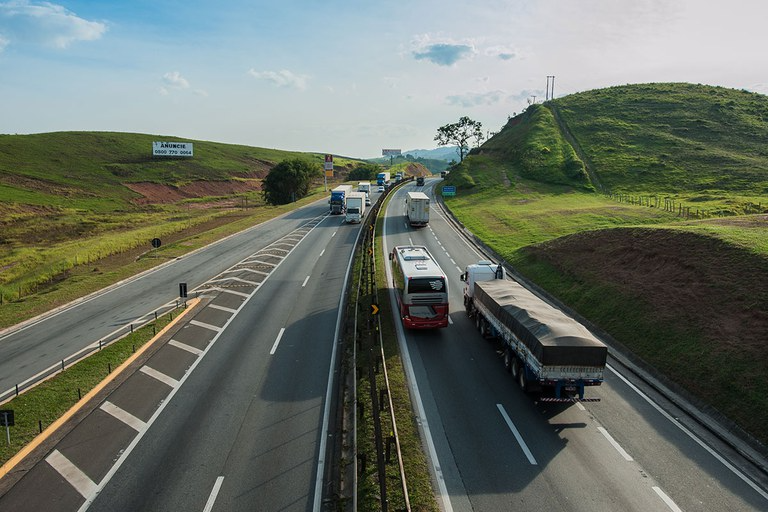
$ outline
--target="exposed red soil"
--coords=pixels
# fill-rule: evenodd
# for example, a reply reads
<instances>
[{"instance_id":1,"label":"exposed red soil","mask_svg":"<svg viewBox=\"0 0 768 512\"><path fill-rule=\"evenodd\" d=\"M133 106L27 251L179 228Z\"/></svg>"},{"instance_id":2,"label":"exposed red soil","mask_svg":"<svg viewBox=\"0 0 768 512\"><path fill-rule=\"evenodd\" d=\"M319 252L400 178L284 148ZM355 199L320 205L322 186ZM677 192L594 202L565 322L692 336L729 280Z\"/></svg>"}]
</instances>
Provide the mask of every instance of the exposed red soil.
<instances>
[{"instance_id":1,"label":"exposed red soil","mask_svg":"<svg viewBox=\"0 0 768 512\"><path fill-rule=\"evenodd\" d=\"M219 181L195 181L178 187L148 182L128 183L123 184L129 189L144 196L133 201L137 204L144 204L173 203L186 199L208 197L218 197L261 190L261 181L253 179L245 180Z\"/></svg>"},{"instance_id":2,"label":"exposed red soil","mask_svg":"<svg viewBox=\"0 0 768 512\"><path fill-rule=\"evenodd\" d=\"M697 328L713 351L745 351L762 361L768 361L768 260L715 238L677 230L621 228L580 233L559 239L530 249L532 253L569 275L608 284L618 285L651 307L655 318L663 321Z\"/></svg>"}]
</instances>

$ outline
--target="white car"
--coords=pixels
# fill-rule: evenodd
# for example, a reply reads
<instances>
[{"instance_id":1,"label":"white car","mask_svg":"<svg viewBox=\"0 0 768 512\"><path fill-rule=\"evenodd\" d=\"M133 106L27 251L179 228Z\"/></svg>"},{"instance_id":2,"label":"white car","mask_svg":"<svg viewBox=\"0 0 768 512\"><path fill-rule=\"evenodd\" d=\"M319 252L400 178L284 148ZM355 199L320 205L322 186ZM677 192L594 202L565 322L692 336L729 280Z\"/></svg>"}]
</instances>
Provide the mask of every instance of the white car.
<instances>
[{"instance_id":1,"label":"white car","mask_svg":"<svg viewBox=\"0 0 768 512\"><path fill-rule=\"evenodd\" d=\"M378 192L383 192L385 191L385 187L383 186L379 186L378 188Z\"/></svg>"},{"instance_id":2,"label":"white car","mask_svg":"<svg viewBox=\"0 0 768 512\"><path fill-rule=\"evenodd\" d=\"M365 200L365 204L366 206L370 206L371 205L371 201L368 194L366 194Z\"/></svg>"}]
</instances>

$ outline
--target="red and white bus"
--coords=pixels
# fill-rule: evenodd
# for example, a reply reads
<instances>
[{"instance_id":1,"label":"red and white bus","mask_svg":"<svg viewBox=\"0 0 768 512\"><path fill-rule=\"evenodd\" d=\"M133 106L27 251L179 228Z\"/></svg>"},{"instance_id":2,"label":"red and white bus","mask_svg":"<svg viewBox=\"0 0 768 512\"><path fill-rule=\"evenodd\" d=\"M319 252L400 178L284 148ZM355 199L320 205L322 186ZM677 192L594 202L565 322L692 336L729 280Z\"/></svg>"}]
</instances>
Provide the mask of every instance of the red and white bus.
<instances>
[{"instance_id":1,"label":"red and white bus","mask_svg":"<svg viewBox=\"0 0 768 512\"><path fill-rule=\"evenodd\" d=\"M445 274L436 261L424 246L397 246L392 251L389 257L392 262L393 279L400 313L404 327L414 329L426 329L447 327L449 310L448 297L448 284Z\"/></svg>"}]
</instances>

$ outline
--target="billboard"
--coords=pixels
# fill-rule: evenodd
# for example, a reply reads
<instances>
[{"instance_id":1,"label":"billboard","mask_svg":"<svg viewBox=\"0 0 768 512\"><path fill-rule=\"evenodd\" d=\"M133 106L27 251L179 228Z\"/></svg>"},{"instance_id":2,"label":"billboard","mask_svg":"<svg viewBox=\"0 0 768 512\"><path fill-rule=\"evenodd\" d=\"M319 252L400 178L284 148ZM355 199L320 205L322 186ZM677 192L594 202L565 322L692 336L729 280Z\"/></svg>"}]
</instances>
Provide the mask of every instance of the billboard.
<instances>
[{"instance_id":1,"label":"billboard","mask_svg":"<svg viewBox=\"0 0 768 512\"><path fill-rule=\"evenodd\" d=\"M193 143L185 142L152 142L153 156L188 157L193 157Z\"/></svg>"},{"instance_id":2,"label":"billboard","mask_svg":"<svg viewBox=\"0 0 768 512\"><path fill-rule=\"evenodd\" d=\"M397 156L401 154L401 149L382 149L382 156Z\"/></svg>"}]
</instances>

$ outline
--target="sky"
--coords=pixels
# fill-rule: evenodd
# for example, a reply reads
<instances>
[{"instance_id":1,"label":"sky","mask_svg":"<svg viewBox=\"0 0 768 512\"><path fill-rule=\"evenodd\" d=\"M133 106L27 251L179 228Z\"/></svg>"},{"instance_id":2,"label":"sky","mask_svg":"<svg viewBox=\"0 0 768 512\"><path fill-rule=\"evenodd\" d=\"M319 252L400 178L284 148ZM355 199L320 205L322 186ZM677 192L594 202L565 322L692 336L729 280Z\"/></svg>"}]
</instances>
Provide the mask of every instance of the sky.
<instances>
[{"instance_id":1,"label":"sky","mask_svg":"<svg viewBox=\"0 0 768 512\"><path fill-rule=\"evenodd\" d=\"M768 93L768 3L764 0L731 0L724 2L697 0L272 0L203 1L129 0L0 0L0 134L21 134L80 130L142 133L262 147L364 158L380 157L383 149L435 149L437 128L466 116L481 123L486 134L499 131L509 118L554 92L554 97L618 85L655 82L688 82Z\"/></svg>"}]
</instances>

